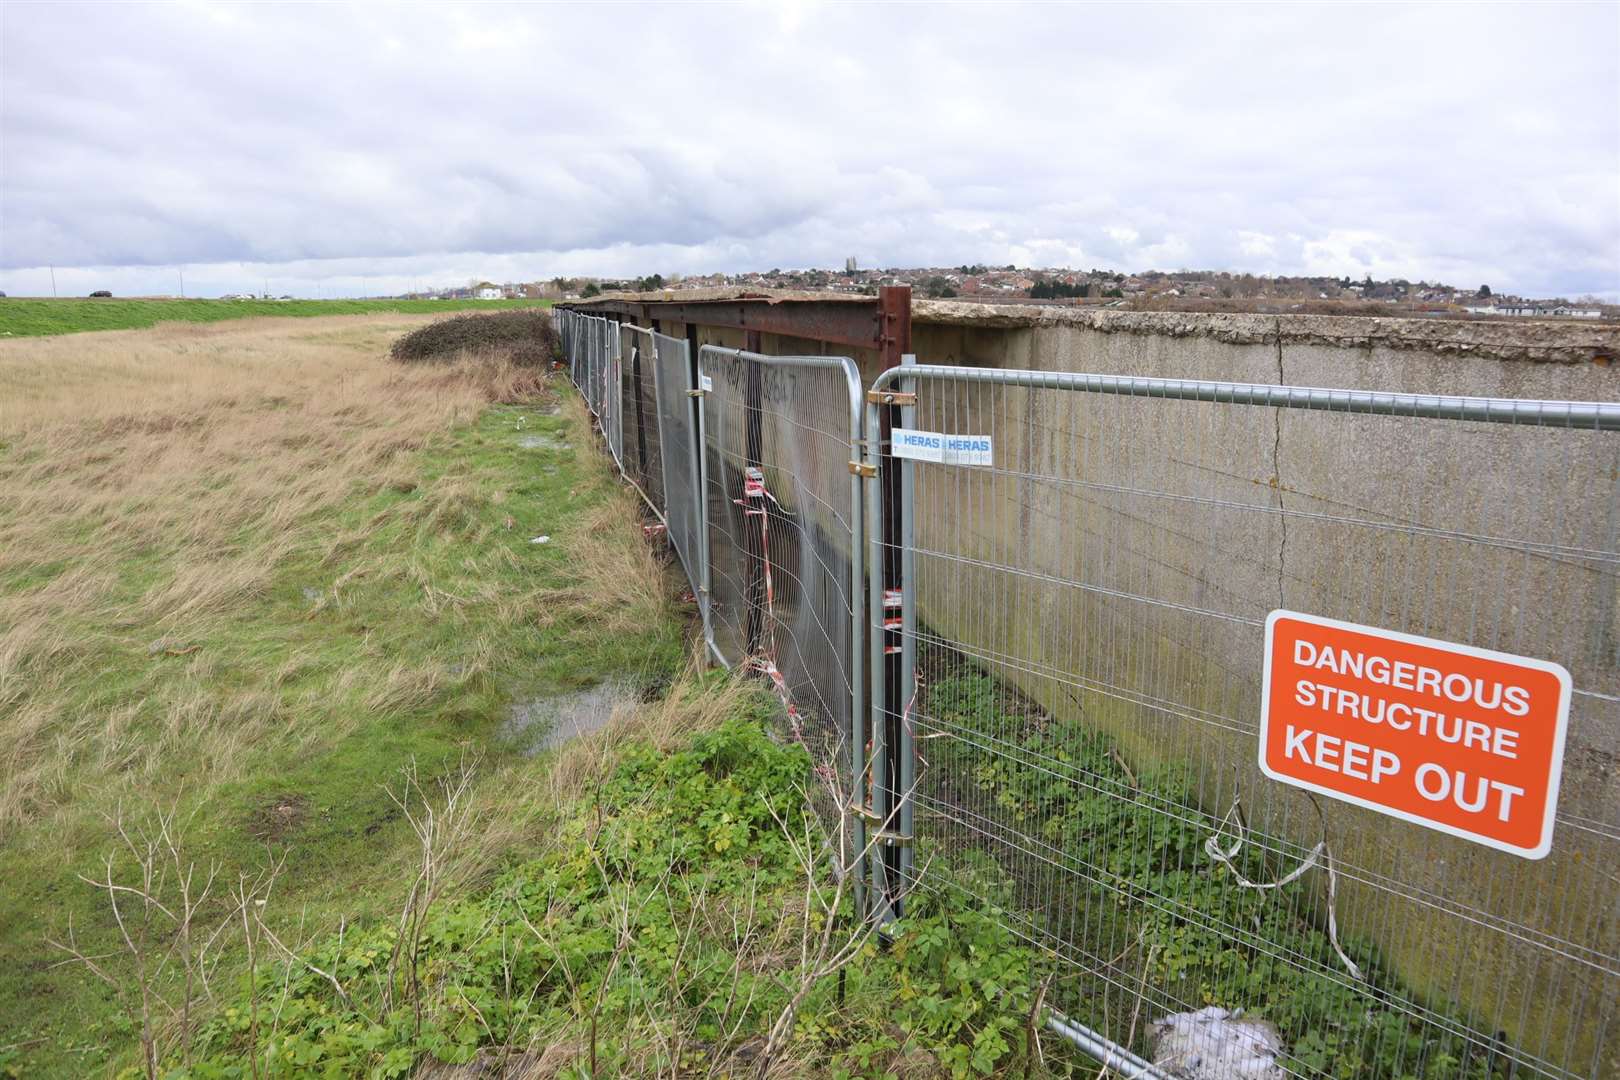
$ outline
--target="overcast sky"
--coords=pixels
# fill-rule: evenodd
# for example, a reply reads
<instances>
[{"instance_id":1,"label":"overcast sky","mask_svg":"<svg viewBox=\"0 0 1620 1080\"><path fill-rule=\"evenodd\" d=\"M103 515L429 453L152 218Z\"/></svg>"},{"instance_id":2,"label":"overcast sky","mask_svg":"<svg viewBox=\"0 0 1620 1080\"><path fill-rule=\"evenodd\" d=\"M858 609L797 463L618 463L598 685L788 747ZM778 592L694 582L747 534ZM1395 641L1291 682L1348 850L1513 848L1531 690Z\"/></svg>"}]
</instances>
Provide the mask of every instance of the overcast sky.
<instances>
[{"instance_id":1,"label":"overcast sky","mask_svg":"<svg viewBox=\"0 0 1620 1080\"><path fill-rule=\"evenodd\" d=\"M888 6L791 3L524 6L0 3L0 288L14 295L60 292L177 292L201 295L264 288L301 295L350 295L494 279L838 266L851 254L865 266L989 263L1131 270L1197 268L1423 279L1537 295L1597 293L1620 301L1620 3L1442 6Z\"/></svg>"}]
</instances>

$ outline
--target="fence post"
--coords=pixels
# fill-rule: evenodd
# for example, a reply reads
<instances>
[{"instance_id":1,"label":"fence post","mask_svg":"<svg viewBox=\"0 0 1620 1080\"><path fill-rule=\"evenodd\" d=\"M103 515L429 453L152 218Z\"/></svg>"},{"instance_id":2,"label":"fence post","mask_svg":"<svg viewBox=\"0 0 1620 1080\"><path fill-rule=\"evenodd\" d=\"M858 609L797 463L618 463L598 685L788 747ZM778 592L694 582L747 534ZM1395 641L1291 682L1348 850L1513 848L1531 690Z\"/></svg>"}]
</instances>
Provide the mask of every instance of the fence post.
<instances>
[{"instance_id":1,"label":"fence post","mask_svg":"<svg viewBox=\"0 0 1620 1080\"><path fill-rule=\"evenodd\" d=\"M631 350L632 382L635 404L636 440L637 454L637 468L644 486L649 482L645 433L646 429L643 405L643 375L642 354L645 349L634 345Z\"/></svg>"},{"instance_id":2,"label":"fence post","mask_svg":"<svg viewBox=\"0 0 1620 1080\"><path fill-rule=\"evenodd\" d=\"M910 776L910 764L900 764L907 742L903 715L908 696L904 681L902 620L890 614L900 608L903 582L902 537L903 498L900 471L883 465L900 410L892 405L874 406L868 408L868 432L877 468L876 487L876 519L873 539L876 557L872 563L874 608L873 691L873 766L877 799L873 808L881 822L875 861L878 874L873 899L880 922L898 916L901 911L899 876L903 869L902 851L910 842L910 836L898 827L902 800L909 803L901 775ZM911 350L910 287L893 285L879 290L877 337L880 369L899 366Z\"/></svg>"},{"instance_id":3,"label":"fence post","mask_svg":"<svg viewBox=\"0 0 1620 1080\"><path fill-rule=\"evenodd\" d=\"M745 588L746 606L745 661L759 654L764 633L765 591L765 552L759 543L755 542L752 529L744 529L748 579ZM756 361L747 361L744 366L745 383L744 416L744 449L747 470L760 470L762 466L762 415L763 373L761 364ZM762 351L761 332L749 330L745 335L745 350L757 354ZM740 493L746 499L747 476L745 472Z\"/></svg>"},{"instance_id":4,"label":"fence post","mask_svg":"<svg viewBox=\"0 0 1620 1080\"><path fill-rule=\"evenodd\" d=\"M898 854L896 889L902 894L911 882L914 830L913 826L915 771L915 753L911 712L917 705L917 618L915 588L914 520L915 466L910 459L899 460L899 582L901 623L899 677L896 698L902 702L895 744L898 756L897 785L900 801L896 827L901 839ZM903 404L897 409L902 428L915 428L918 411L915 401L916 379L902 378L897 385L909 404ZM906 351L900 360L903 367L916 366L916 355Z\"/></svg>"},{"instance_id":5,"label":"fence post","mask_svg":"<svg viewBox=\"0 0 1620 1080\"><path fill-rule=\"evenodd\" d=\"M705 665L712 654L718 660L712 631L708 504L708 457L706 447L705 414L705 396L701 363L701 345L697 325L689 323L684 326L693 446L689 449L695 458L694 474L697 478L695 499L698 524L698 591L706 642Z\"/></svg>"}]
</instances>

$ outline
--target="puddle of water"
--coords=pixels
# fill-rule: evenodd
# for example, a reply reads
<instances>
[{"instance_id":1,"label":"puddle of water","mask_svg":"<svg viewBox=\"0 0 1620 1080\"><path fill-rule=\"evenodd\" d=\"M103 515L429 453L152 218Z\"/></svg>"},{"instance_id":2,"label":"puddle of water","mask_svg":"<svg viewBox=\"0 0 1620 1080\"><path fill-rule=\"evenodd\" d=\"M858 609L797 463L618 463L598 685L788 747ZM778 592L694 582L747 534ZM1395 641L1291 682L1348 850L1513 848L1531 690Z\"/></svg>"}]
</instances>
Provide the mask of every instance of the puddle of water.
<instances>
[{"instance_id":1,"label":"puddle of water","mask_svg":"<svg viewBox=\"0 0 1620 1080\"><path fill-rule=\"evenodd\" d=\"M574 738L602 728L611 720L615 709L637 703L639 696L634 686L622 681L609 681L577 692L543 697L517 702L511 708L500 734L516 743L524 754L532 756L554 748Z\"/></svg>"},{"instance_id":2,"label":"puddle of water","mask_svg":"<svg viewBox=\"0 0 1620 1080\"><path fill-rule=\"evenodd\" d=\"M519 436L518 442L519 448L530 449L567 450L571 445L562 437L543 433Z\"/></svg>"}]
</instances>

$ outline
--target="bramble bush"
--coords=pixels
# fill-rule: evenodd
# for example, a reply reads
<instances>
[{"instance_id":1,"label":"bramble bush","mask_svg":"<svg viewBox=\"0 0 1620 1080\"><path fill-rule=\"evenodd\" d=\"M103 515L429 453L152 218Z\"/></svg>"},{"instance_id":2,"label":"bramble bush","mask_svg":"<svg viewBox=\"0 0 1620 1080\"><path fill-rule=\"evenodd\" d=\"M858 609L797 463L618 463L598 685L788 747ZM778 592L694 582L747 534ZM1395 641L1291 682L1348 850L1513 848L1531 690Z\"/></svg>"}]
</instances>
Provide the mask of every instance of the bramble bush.
<instances>
[{"instance_id":1,"label":"bramble bush","mask_svg":"<svg viewBox=\"0 0 1620 1080\"><path fill-rule=\"evenodd\" d=\"M549 309L527 308L515 310L461 315L435 321L396 339L390 350L393 360L409 363L440 363L449 361L465 351L499 352L506 355L513 363L524 366L544 365L560 357L560 342Z\"/></svg>"},{"instance_id":2,"label":"bramble bush","mask_svg":"<svg viewBox=\"0 0 1620 1080\"><path fill-rule=\"evenodd\" d=\"M588 802L577 807L551 851L504 874L482 895L445 902L429 913L419 941L416 996L395 957L399 930L392 922L348 927L291 962L266 971L200 1030L194 1063L168 1073L177 1080L255 1076L409 1076L425 1057L448 1063L548 1060L561 1076L652 1075L667 1072L743 1075L765 1065L766 1033L790 1001L830 909L855 959L837 976L812 981L771 1075L893 1076L912 1075L986 1076L1023 1062L1036 959L998 917L992 888L978 904L943 906L921 897L887 949L868 939L827 866L826 837L806 804L810 760L803 748L777 743L750 717L695 737L678 753L633 747Z\"/></svg>"}]
</instances>

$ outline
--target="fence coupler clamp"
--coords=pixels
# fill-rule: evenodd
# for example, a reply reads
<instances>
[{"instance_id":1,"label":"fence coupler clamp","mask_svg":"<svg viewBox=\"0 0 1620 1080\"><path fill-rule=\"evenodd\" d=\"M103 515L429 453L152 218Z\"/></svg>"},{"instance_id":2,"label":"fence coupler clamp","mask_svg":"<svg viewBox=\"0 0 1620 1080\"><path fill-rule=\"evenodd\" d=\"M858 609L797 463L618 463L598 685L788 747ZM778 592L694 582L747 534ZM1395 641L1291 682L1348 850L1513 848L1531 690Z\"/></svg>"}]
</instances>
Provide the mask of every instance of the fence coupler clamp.
<instances>
[{"instance_id":1,"label":"fence coupler clamp","mask_svg":"<svg viewBox=\"0 0 1620 1080\"><path fill-rule=\"evenodd\" d=\"M870 823L878 823L883 820L883 816L879 814L868 805L852 801L847 808L850 813Z\"/></svg>"},{"instance_id":2,"label":"fence coupler clamp","mask_svg":"<svg viewBox=\"0 0 1620 1080\"><path fill-rule=\"evenodd\" d=\"M874 842L882 846L902 848L908 848L913 846L914 838L910 835L889 831L879 831L871 838Z\"/></svg>"},{"instance_id":3,"label":"fence coupler clamp","mask_svg":"<svg viewBox=\"0 0 1620 1080\"><path fill-rule=\"evenodd\" d=\"M868 403L891 406L915 406L917 402L917 396L914 392L910 392L869 390L866 395Z\"/></svg>"},{"instance_id":4,"label":"fence coupler clamp","mask_svg":"<svg viewBox=\"0 0 1620 1080\"><path fill-rule=\"evenodd\" d=\"M704 395L705 391L701 389L689 389L685 391L687 396L694 398L698 398Z\"/></svg>"},{"instance_id":5,"label":"fence coupler clamp","mask_svg":"<svg viewBox=\"0 0 1620 1080\"><path fill-rule=\"evenodd\" d=\"M854 475L868 478L875 477L877 473L876 465L868 464L860 461L852 460L848 464L849 472Z\"/></svg>"}]
</instances>

